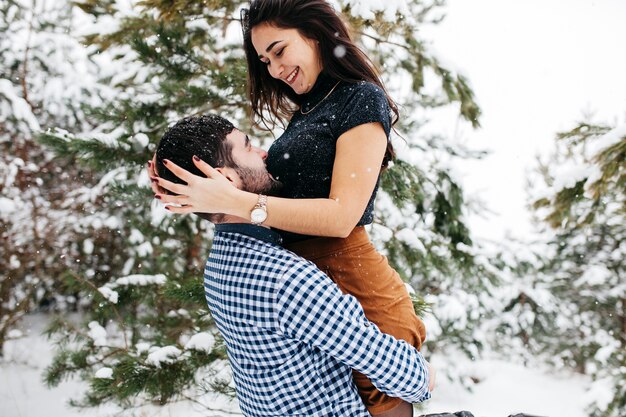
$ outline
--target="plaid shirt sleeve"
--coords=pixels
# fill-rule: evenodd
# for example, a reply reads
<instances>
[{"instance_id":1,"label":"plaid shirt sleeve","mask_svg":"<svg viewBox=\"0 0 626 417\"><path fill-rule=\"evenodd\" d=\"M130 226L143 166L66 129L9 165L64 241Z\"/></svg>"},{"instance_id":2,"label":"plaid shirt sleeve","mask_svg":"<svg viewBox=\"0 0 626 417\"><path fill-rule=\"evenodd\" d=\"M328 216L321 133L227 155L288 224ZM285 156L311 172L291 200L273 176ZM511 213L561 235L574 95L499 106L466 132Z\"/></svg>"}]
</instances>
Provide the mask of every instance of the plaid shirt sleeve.
<instances>
[{"instance_id":1,"label":"plaid shirt sleeve","mask_svg":"<svg viewBox=\"0 0 626 417\"><path fill-rule=\"evenodd\" d=\"M404 341L399 341L389 335L383 333L372 323L367 320L361 306L353 296L342 294L338 287L324 274L311 263L298 262L284 275L282 285L276 294L277 312L280 329L285 335L313 346L327 353L332 357L367 376L378 389L390 396L399 397L414 404L431 398L428 389L429 374L426 362L421 353Z\"/></svg>"}]
</instances>

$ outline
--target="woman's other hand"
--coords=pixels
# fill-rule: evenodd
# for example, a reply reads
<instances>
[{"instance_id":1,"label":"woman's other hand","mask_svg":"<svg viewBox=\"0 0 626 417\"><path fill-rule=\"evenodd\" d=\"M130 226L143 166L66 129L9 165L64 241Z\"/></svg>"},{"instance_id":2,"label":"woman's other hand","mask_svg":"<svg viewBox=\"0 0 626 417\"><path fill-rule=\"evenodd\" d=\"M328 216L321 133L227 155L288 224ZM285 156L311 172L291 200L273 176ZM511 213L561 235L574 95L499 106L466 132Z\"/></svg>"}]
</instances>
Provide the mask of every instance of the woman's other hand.
<instances>
[{"instance_id":1,"label":"woman's other hand","mask_svg":"<svg viewBox=\"0 0 626 417\"><path fill-rule=\"evenodd\" d=\"M436 370L428 361L429 377L429 392L431 392L434 390L436 383Z\"/></svg>"},{"instance_id":2,"label":"woman's other hand","mask_svg":"<svg viewBox=\"0 0 626 417\"><path fill-rule=\"evenodd\" d=\"M167 192L166 190L159 186L155 178L158 178L158 175L156 171L156 154L154 154L152 160L147 162L147 168L148 174L151 179L151 187L152 191L156 194L162 194Z\"/></svg>"},{"instance_id":3,"label":"woman's other hand","mask_svg":"<svg viewBox=\"0 0 626 417\"><path fill-rule=\"evenodd\" d=\"M179 184L171 182L157 176L151 176L152 183L165 192L156 192L154 197L166 204L165 208L174 213L189 213L193 212L206 213L222 213L229 214L236 202L229 197L234 196L238 190L222 173L194 156L194 163L207 177L203 177L195 175L168 160L164 160L165 167L187 184ZM176 195L167 194L168 191Z\"/></svg>"}]
</instances>

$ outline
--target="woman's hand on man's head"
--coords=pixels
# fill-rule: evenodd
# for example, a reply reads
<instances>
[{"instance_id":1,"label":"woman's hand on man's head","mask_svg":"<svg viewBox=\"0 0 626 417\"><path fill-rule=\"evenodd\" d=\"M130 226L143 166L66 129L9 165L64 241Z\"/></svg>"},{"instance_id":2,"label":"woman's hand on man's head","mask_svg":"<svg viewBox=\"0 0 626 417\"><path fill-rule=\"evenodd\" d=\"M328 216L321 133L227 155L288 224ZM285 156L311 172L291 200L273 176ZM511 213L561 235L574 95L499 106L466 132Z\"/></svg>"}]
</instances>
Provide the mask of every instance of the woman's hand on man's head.
<instances>
[{"instance_id":1,"label":"woman's hand on man's head","mask_svg":"<svg viewBox=\"0 0 626 417\"><path fill-rule=\"evenodd\" d=\"M155 198L166 204L165 209L175 213L221 213L230 214L233 205L228 198L236 188L222 173L201 160L194 157L194 163L207 177L195 175L168 160L164 160L164 166L185 183L177 184L157 176L153 168L155 164L154 159L148 168L151 174L152 188L155 192Z\"/></svg>"}]
</instances>

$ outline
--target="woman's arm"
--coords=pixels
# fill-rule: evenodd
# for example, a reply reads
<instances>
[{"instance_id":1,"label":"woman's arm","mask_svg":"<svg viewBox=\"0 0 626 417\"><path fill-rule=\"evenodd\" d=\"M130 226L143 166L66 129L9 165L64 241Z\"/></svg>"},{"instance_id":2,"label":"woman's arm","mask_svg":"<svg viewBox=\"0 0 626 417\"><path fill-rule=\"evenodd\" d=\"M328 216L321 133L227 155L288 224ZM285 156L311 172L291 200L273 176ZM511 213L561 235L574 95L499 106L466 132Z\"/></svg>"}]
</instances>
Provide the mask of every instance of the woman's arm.
<instances>
[{"instance_id":1,"label":"woman's arm","mask_svg":"<svg viewBox=\"0 0 626 417\"><path fill-rule=\"evenodd\" d=\"M268 217L265 223L270 226L287 231L310 235L344 237L348 236L361 218L370 199L378 178L387 143L385 132L379 123L368 123L349 130L340 137L336 144L336 151L329 198L323 199L296 199L268 198Z\"/></svg>"},{"instance_id":2,"label":"woman's arm","mask_svg":"<svg viewBox=\"0 0 626 417\"><path fill-rule=\"evenodd\" d=\"M267 205L268 216L264 224L279 229L296 233L320 236L346 237L358 223L370 199L378 178L387 143L387 138L381 123L367 123L350 129L338 138L336 145L336 151L329 198L309 199L296 199L269 197ZM258 195L237 189L217 171L201 161L195 161L198 168L206 174L208 178L197 177L176 166L171 167L172 172L185 181L188 185L177 185L161 179L156 180L158 184L180 195L176 196L157 194L164 203L173 203L184 204L184 207L167 207L170 211L178 213L199 212L222 213L249 219L251 210L257 202Z\"/></svg>"}]
</instances>

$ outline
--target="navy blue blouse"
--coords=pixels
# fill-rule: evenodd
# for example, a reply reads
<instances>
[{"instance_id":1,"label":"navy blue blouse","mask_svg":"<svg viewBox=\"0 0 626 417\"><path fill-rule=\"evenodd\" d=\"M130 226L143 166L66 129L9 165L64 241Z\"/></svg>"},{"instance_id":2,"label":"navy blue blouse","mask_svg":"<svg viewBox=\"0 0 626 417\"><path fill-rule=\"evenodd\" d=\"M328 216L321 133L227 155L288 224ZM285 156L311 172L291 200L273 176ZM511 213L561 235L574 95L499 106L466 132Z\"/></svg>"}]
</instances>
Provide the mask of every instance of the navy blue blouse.
<instances>
[{"instance_id":1,"label":"navy blue blouse","mask_svg":"<svg viewBox=\"0 0 626 417\"><path fill-rule=\"evenodd\" d=\"M354 127L371 122L380 122L388 138L391 127L391 113L385 94L379 86L365 81L356 83L339 82L322 72L310 92L303 96L302 112L296 111L283 134L270 147L266 161L269 172L284 185L279 196L289 198L329 198L336 149L336 142L342 134ZM378 182L372 195L358 225L370 224L373 220L373 206L378 186ZM281 231L285 244L313 237ZM332 94L326 97L332 89Z\"/></svg>"}]
</instances>

